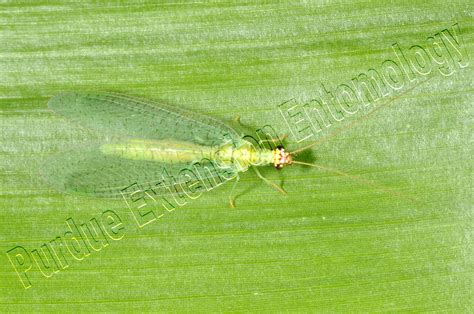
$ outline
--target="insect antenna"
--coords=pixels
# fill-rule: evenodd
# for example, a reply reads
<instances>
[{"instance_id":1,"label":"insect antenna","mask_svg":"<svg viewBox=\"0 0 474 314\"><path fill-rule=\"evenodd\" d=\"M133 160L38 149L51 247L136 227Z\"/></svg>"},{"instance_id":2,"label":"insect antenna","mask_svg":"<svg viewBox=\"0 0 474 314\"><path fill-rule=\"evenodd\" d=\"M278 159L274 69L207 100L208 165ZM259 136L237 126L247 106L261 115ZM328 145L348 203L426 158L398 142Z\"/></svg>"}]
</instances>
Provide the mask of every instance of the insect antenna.
<instances>
[{"instance_id":1,"label":"insect antenna","mask_svg":"<svg viewBox=\"0 0 474 314\"><path fill-rule=\"evenodd\" d=\"M374 114L379 110L389 105L402 96L406 94L422 84L430 80L433 77L430 77L418 83L413 86L402 93L390 99L383 103L379 106L371 111L367 114L353 121L348 125L340 128L329 134L319 139L312 143L297 149L290 153L295 156L299 153L320 144L337 135L344 131L346 131L352 128L368 118Z\"/></svg>"},{"instance_id":2,"label":"insect antenna","mask_svg":"<svg viewBox=\"0 0 474 314\"><path fill-rule=\"evenodd\" d=\"M300 161L293 160L292 164L297 164L305 166L308 166L316 168L339 175L347 177L354 181L362 184L368 186L373 187L398 198L407 198L412 201L417 202L417 200L411 197L389 188L383 186L374 181L361 178L360 176L350 174L337 169L328 167L313 163L308 163Z\"/></svg>"}]
</instances>

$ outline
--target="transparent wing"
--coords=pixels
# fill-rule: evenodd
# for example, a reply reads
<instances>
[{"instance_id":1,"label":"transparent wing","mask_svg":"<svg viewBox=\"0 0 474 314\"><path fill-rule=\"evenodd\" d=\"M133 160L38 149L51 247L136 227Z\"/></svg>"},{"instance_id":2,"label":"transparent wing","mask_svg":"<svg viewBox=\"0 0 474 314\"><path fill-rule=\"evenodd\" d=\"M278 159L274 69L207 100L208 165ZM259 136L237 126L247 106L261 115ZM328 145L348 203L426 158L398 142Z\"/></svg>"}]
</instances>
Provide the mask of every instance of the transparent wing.
<instances>
[{"instance_id":1,"label":"transparent wing","mask_svg":"<svg viewBox=\"0 0 474 314\"><path fill-rule=\"evenodd\" d=\"M48 106L57 113L86 127L97 130L104 134L132 138L155 139L174 139L212 146L219 145L230 140L237 144L241 140L239 134L232 128L221 122L209 117L163 104L157 104L122 95L110 93L84 93L70 92L60 94L54 97L48 102Z\"/></svg>"},{"instance_id":2,"label":"transparent wing","mask_svg":"<svg viewBox=\"0 0 474 314\"><path fill-rule=\"evenodd\" d=\"M90 145L55 155L47 159L42 170L42 175L49 184L57 190L98 197L113 198L121 198L123 193L127 193L131 190L147 191L156 196L170 195L184 192L200 193L220 185L234 177L237 172L234 167L220 168L212 161L206 160L191 164L179 163L161 163L154 161L148 161L127 159L103 154L99 149L99 145Z\"/></svg>"},{"instance_id":3,"label":"transparent wing","mask_svg":"<svg viewBox=\"0 0 474 314\"><path fill-rule=\"evenodd\" d=\"M218 146L230 140L237 144L241 141L240 136L230 127L214 119L188 111L160 104L154 104L126 96L107 93L71 93L58 94L49 101L48 106L58 114L85 127L95 130L106 137L102 142L91 142L69 151L58 154L47 159L41 172L46 181L58 190L94 196L113 198L121 197L122 190L133 185L142 190L152 191L155 195L168 195L181 192L182 188L190 185L208 190L208 185L222 182L222 178L229 178L236 174L235 168L231 167L224 169L217 167L212 161L199 161L197 169L192 163L181 163L170 160L165 163L154 161L128 159L102 153L99 148L106 141L127 142L128 139L177 140L209 146ZM201 172L194 174L184 169L189 169Z\"/></svg>"}]
</instances>

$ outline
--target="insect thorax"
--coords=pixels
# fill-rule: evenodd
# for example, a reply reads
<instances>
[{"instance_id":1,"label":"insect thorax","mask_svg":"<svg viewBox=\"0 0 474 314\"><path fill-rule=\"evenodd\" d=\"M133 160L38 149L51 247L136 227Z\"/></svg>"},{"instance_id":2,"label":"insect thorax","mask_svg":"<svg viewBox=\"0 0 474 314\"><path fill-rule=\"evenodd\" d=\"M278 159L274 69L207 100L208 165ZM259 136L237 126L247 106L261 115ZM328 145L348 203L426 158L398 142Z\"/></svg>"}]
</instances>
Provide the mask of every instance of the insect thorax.
<instances>
[{"instance_id":1,"label":"insect thorax","mask_svg":"<svg viewBox=\"0 0 474 314\"><path fill-rule=\"evenodd\" d=\"M251 165L258 166L268 165L273 163L274 154L272 150L266 150L254 147L250 142L244 141L243 144L236 148L231 144L227 144L219 147L215 154L215 158L217 162L225 166L232 166L236 167L238 171L246 171Z\"/></svg>"}]
</instances>

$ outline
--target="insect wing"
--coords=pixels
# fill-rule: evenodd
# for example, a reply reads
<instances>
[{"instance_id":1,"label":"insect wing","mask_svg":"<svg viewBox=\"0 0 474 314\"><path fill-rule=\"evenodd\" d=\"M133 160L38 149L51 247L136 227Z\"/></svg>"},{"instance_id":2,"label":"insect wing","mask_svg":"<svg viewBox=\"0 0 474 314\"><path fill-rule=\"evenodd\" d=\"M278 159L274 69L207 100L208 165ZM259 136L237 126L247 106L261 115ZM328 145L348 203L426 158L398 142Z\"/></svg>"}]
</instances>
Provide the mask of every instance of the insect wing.
<instances>
[{"instance_id":1,"label":"insect wing","mask_svg":"<svg viewBox=\"0 0 474 314\"><path fill-rule=\"evenodd\" d=\"M131 193L135 191L147 191L150 195L161 196L178 194L182 195L183 193L195 195L212 189L235 177L237 173L234 168L220 168L215 162L205 159L192 164L180 163L162 163L154 161L132 160L103 154L97 146L92 149L90 145L52 156L46 161L42 170L42 174L46 181L57 190L98 197L113 198L120 198L125 193Z\"/></svg>"},{"instance_id":2,"label":"insect wing","mask_svg":"<svg viewBox=\"0 0 474 314\"><path fill-rule=\"evenodd\" d=\"M154 104L126 96L107 93L64 93L53 97L47 105L58 114L110 138L102 141L87 143L67 152L63 152L47 159L43 167L42 174L46 181L59 190L95 196L116 198L121 196L123 189L134 184L144 190L152 189L156 196L177 193L184 186L193 186L196 190L202 182L206 191L215 183L219 184L237 173L235 167L220 168L211 160L197 161L197 165L205 168L195 175L187 170L195 168L195 163L186 163L170 160L163 162L127 159L101 153L100 146L109 141L123 143L131 139L174 140L209 146L217 146L230 141L241 142L240 136L230 127L214 119L188 111L159 104Z\"/></svg>"},{"instance_id":3,"label":"insect wing","mask_svg":"<svg viewBox=\"0 0 474 314\"><path fill-rule=\"evenodd\" d=\"M163 139L173 139L191 142L209 146L216 146L228 141L238 144L241 140L239 134L233 129L225 124L212 118L192 112L162 104L156 104L123 95L108 93L84 93L70 92L60 94L54 97L48 102L48 106L57 113L83 126L100 131L100 133L118 137L150 139L156 140Z\"/></svg>"}]
</instances>

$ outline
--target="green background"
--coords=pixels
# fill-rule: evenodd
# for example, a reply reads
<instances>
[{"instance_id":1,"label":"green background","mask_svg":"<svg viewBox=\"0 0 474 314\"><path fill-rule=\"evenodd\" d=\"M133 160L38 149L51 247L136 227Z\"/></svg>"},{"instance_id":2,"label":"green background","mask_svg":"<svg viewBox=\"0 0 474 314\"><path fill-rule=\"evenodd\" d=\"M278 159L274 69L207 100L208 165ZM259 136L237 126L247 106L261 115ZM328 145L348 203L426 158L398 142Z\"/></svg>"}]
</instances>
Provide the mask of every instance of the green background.
<instances>
[{"instance_id":1,"label":"green background","mask_svg":"<svg viewBox=\"0 0 474 314\"><path fill-rule=\"evenodd\" d=\"M109 201L60 193L44 184L38 174L42 159L66 146L75 146L90 134L48 111L47 100L58 92L82 90L117 92L152 100L160 99L226 121L240 113L243 123L255 129L268 123L283 133L289 133L277 106L292 97L302 104L318 95L321 82L333 88L393 57L392 44L398 42L403 47L427 44L427 38L458 22L464 49L473 57L473 7L466 1L351 2L292 4L186 4L182 3L158 4L153 1L70 3L58 1L2 1L0 8L0 185L0 311L130 311L135 310L207 312L212 311L413 311L430 310L471 312L473 307L472 192L473 65L446 77L433 70L432 79L352 128L338 134L313 149L311 160L377 183L368 185L331 172L295 166L277 172L269 167L261 171L271 180L282 183L290 195L279 195L250 172L243 175L236 209L228 208L229 183L139 229L122 201ZM124 238L80 261L71 261L69 267L46 279L35 265L29 273L32 286L25 291L5 252L20 244L30 251L66 232L67 217L83 223L107 210L115 210L124 221ZM290 147L299 147L290 137ZM340 127L334 124L328 134Z\"/></svg>"}]
</instances>

